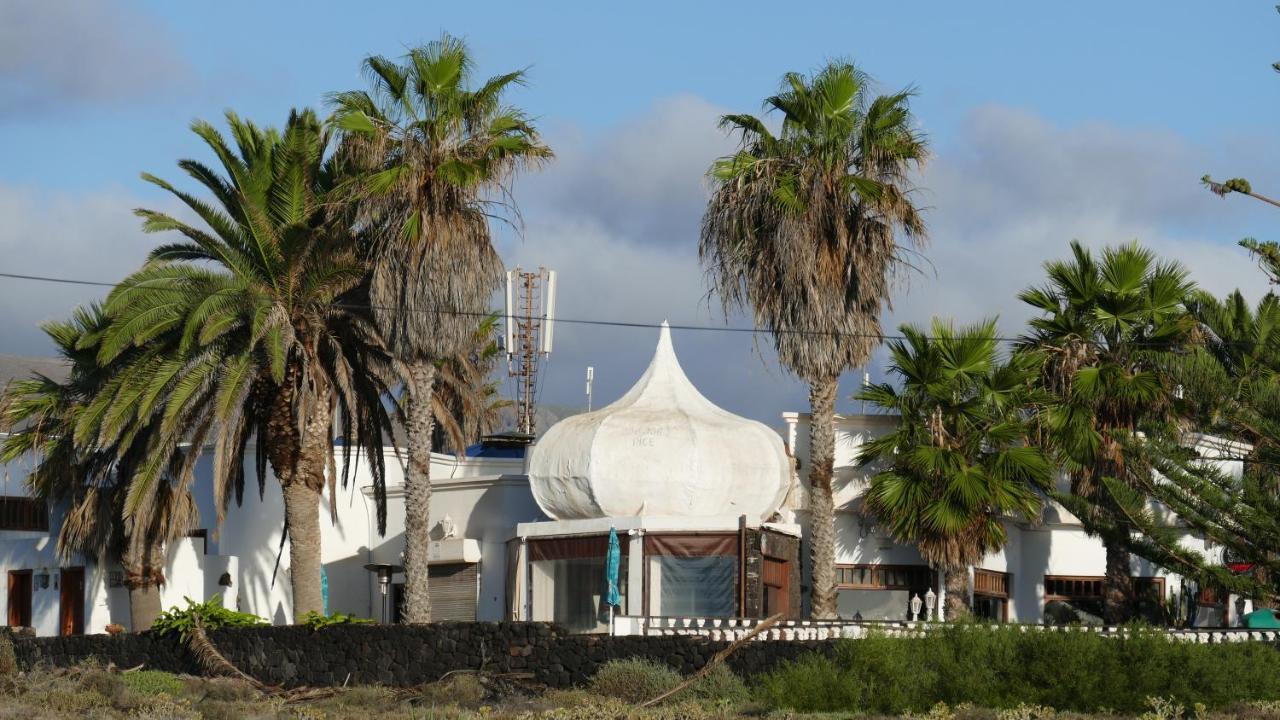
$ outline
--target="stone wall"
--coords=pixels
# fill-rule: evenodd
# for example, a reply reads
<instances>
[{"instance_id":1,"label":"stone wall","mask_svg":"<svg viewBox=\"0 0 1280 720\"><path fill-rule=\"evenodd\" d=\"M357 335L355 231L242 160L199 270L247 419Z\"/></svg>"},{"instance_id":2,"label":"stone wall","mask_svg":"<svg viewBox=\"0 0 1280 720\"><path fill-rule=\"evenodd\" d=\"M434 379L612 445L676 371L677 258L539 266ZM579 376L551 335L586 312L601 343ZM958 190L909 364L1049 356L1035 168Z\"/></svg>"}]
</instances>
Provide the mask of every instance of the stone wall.
<instances>
[{"instance_id":1,"label":"stone wall","mask_svg":"<svg viewBox=\"0 0 1280 720\"><path fill-rule=\"evenodd\" d=\"M691 636L643 637L574 636L546 623L442 623L420 627L371 625L336 626L317 631L297 626L226 629L209 632L212 643L237 667L267 684L289 687L370 684L409 686L435 681L449 671L464 669L530 673L536 681L558 688L584 683L607 660L642 656L664 663L683 673L694 672L729 643ZM143 633L137 634L14 639L15 656L21 669L71 665L90 659L124 668L137 666L180 673L198 673L198 667L186 648L175 638ZM827 651L834 645L822 642L764 642L747 644L730 658L730 666L745 677L769 670L781 662L812 650Z\"/></svg>"}]
</instances>

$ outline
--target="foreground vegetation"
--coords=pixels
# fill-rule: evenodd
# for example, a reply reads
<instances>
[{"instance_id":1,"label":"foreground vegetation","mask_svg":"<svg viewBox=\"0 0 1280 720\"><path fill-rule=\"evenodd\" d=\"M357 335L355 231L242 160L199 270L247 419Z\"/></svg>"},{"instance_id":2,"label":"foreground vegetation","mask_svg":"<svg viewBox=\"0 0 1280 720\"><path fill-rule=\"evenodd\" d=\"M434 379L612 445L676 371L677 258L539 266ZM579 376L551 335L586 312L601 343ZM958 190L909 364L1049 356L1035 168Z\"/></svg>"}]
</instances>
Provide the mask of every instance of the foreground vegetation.
<instances>
[{"instance_id":1,"label":"foreground vegetation","mask_svg":"<svg viewBox=\"0 0 1280 720\"><path fill-rule=\"evenodd\" d=\"M633 700L639 690L668 689L681 679L667 668L644 662L612 663L589 688L560 692L497 679L460 674L417 688L354 687L301 696L263 694L250 684L237 679L182 676L151 670L124 671L92 664L64 670L47 670L0 678L0 719L87 718L269 719L320 718L336 720L347 718L495 718L511 720L622 718L661 720L748 717L777 718L916 718L932 720L1063 720L1102 717L1153 720L1246 718L1260 720L1280 720L1280 702L1239 701L1215 710L1169 697L1149 696L1134 713L1107 711L1091 715L1056 710L1048 706L1023 703L1003 708L984 708L969 704L933 704L920 711L889 714L854 712L809 712L775 707L763 697L753 697L741 680L725 669L668 702L646 709Z\"/></svg>"},{"instance_id":2,"label":"foreground vegetation","mask_svg":"<svg viewBox=\"0 0 1280 720\"><path fill-rule=\"evenodd\" d=\"M1083 632L1034 632L1017 629L981 630L961 623L918 638L873 637L839 644L830 658L813 655L786 666L759 681L758 697L771 707L805 711L923 712L941 703L1007 709L1029 704L1079 712L1117 711L1138 714L1149 708L1149 697L1162 697L1188 708L1224 709L1241 702L1280 700L1280 649L1261 643L1205 645L1172 640L1157 631L1136 628L1128 636L1110 638Z\"/></svg>"}]
</instances>

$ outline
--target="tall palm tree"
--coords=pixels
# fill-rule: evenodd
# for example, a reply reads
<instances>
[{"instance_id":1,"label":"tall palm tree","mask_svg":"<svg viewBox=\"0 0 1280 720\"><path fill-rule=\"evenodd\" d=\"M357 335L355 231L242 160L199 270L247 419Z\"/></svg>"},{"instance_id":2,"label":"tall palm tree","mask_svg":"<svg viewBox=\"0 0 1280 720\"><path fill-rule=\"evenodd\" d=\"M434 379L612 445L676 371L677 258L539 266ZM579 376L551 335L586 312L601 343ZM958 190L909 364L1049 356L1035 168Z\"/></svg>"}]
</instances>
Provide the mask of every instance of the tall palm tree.
<instances>
[{"instance_id":1,"label":"tall palm tree","mask_svg":"<svg viewBox=\"0 0 1280 720\"><path fill-rule=\"evenodd\" d=\"M1018 297L1043 314L1031 320L1029 330L1020 340L1020 348L1044 355L1043 387L1054 396L1043 416L1041 441L1052 450L1070 475L1071 493L1055 496L1080 518L1087 531L1101 538L1106 551L1104 619L1111 624L1130 618L1134 602L1130 565L1132 521L1124 512L1126 495L1149 480L1152 466L1132 440L1142 435L1168 436L1177 422L1176 385L1170 374L1175 354L1183 350L1195 326L1184 305L1195 285L1177 263L1160 263L1152 252L1133 243L1105 249L1099 261L1078 242L1071 242L1072 259L1045 263L1048 284L1023 291Z\"/></svg>"},{"instance_id":2,"label":"tall palm tree","mask_svg":"<svg viewBox=\"0 0 1280 720\"><path fill-rule=\"evenodd\" d=\"M472 89L473 59L464 41L445 35L439 40L410 51L400 64L379 55L363 62L373 88L334 94L335 122L343 130L345 154L367 173L355 188L362 202L362 222L374 235L371 293L375 321L392 353L403 367L409 459L405 474L405 622L429 623L428 568L430 489L429 471L437 364L466 350L488 308L505 268L491 241L489 217L510 204L510 182L518 173L552 156L524 112L504 104L504 93L525 81L521 71L499 75Z\"/></svg>"},{"instance_id":3,"label":"tall palm tree","mask_svg":"<svg viewBox=\"0 0 1280 720\"><path fill-rule=\"evenodd\" d=\"M1049 489L1053 468L1039 448L1027 442L1031 429L1025 412L1037 399L1033 386L1039 371L1037 357L1018 353L1003 361L999 358L994 320L960 328L934 319L931 336L919 328L908 324L899 328L905 339L890 342L890 373L901 381L900 389L889 383L869 386L857 398L899 415L896 430L862 445L859 463L881 462L883 468L874 474L866 498L867 508L887 526L898 541L915 544L925 561L945 574L947 619L957 619L968 614L969 569L989 553L1001 550L1007 540L1006 521L1038 517L1043 492Z\"/></svg>"},{"instance_id":4,"label":"tall palm tree","mask_svg":"<svg viewBox=\"0 0 1280 720\"><path fill-rule=\"evenodd\" d=\"M209 123L195 122L193 129L219 159L220 171L190 159L178 163L212 197L208 202L149 174L144 178L177 196L202 222L193 225L160 212L139 209L146 232L179 232L186 240L156 247L145 265L111 291L105 306L110 322L101 339L96 360L102 365L118 361L132 348L158 348L140 361L127 363L89 405L88 414L100 419L99 442L111 443L127 437L141 424L155 424L159 449L140 465L124 501L126 513L144 513L154 500L151 491L179 442L213 446L215 495L220 516L233 493L238 501L244 489L245 457L253 441L260 494L269 466L282 487L295 619L321 608L319 508L327 484L332 510L337 479L349 480L349 454L364 449L373 470L380 532L384 530L385 512L382 442L391 425L384 399L393 368L367 316L365 261L348 206L336 197L342 169L327 149L330 137L312 110L292 111L283 132L263 128L227 113L233 146ZM341 432L344 470L336 468L334 430Z\"/></svg>"},{"instance_id":5,"label":"tall palm tree","mask_svg":"<svg viewBox=\"0 0 1280 720\"><path fill-rule=\"evenodd\" d=\"M809 383L812 413L809 480L812 524L813 615L820 618L835 617L833 500L834 404L839 376L845 369L866 364L881 338L880 312L890 302L891 278L904 259L898 232L919 243L925 236L925 223L912 199L910 172L927 159L926 144L909 109L910 90L872 98L868 76L849 63L834 62L809 77L793 72L784 77L781 91L764 102L767 109L782 113L781 133L775 135L762 119L749 115L726 115L720 127L742 134L738 153L718 160L709 171L715 187L703 219L699 253L713 292L720 297L725 312L750 306L756 326L770 331L782 365Z\"/></svg>"},{"instance_id":6,"label":"tall palm tree","mask_svg":"<svg viewBox=\"0 0 1280 720\"><path fill-rule=\"evenodd\" d=\"M490 315L481 322L473 335L471 347L456 355L437 362L437 387L433 395L434 436L432 440L432 449L449 451L459 455L465 452L467 446L493 431L501 420L501 410L511 402L500 397L498 384L492 377L495 365L502 350L496 338L497 315Z\"/></svg>"},{"instance_id":7,"label":"tall palm tree","mask_svg":"<svg viewBox=\"0 0 1280 720\"><path fill-rule=\"evenodd\" d=\"M24 457L38 459L25 481L35 498L67 506L57 539L57 553L66 559L77 553L104 561L116 556L123 567L130 600L131 627L136 631L149 628L160 612L159 588L163 584L167 545L198 525L199 513L188 486L171 482L171 474L152 488L157 497L147 505L149 513L124 514L124 500L135 468L152 450L154 435L149 428L135 434L130 447L99 446L93 438L84 444L75 438L85 436L86 407L112 376L113 369L96 363L96 341L107 324L99 306L78 309L70 321L46 323L43 327L70 368L64 381L40 375L11 383L0 402L0 424L11 431L0 448L0 458L7 462ZM184 452L175 453L172 460L181 465Z\"/></svg>"}]
</instances>

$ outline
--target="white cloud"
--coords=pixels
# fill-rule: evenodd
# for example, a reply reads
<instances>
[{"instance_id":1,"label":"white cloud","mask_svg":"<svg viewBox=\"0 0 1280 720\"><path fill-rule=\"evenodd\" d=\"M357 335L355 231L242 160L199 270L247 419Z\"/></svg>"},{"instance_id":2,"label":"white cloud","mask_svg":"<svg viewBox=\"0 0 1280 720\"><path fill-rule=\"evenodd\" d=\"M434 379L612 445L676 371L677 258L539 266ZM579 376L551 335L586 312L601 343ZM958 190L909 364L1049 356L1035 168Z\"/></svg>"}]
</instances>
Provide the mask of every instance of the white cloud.
<instances>
[{"instance_id":1,"label":"white cloud","mask_svg":"<svg viewBox=\"0 0 1280 720\"><path fill-rule=\"evenodd\" d=\"M904 320L926 323L935 314L965 322L999 314L1003 331L1016 335L1027 313L1016 299L1017 291L1041 280L1043 261L1064 256L1073 237L1096 247L1136 239L1185 264L1201 284L1218 293L1240 286L1254 296L1265 291L1265 281L1233 241L1274 217L1246 199L1219 200L1197 185L1205 171L1246 174L1273 166L1274 153L1254 142L1250 154L1194 145L1173 135L1103 126L1060 128L1028 113L998 106L976 110L967 125L937 155L923 177L933 240L926 254L938 274L912 276L884 324L888 330ZM696 252L699 222L707 194L702 175L710 162L733 146L714 126L723 110L691 96L659 102L647 114L610 131L588 135L566 128L550 134L560 160L516 188L528 224L524 240L506 239L499 245L509 265L549 266L560 272L558 312L562 318L724 326L717 306L708 307ZM0 249L8 271L114 280L133 269L152 245L129 210L141 202L120 190L55 195L0 184ZM711 400L733 411L777 425L779 412L807 408L806 389L776 366L768 337L741 333L675 331L675 343L686 373ZM543 402L582 405L585 366L596 367L596 406L614 400L638 378L653 351L656 330L564 324L557 329L555 351L544 377ZM73 305L101 296L101 289L2 281L0 296L6 310L0 328L4 352L47 352L48 344L35 326L39 320L64 317ZM847 374L838 408L856 410L847 397L857 388L858 373ZM1255 186L1280 184L1254 173Z\"/></svg>"},{"instance_id":2,"label":"white cloud","mask_svg":"<svg viewBox=\"0 0 1280 720\"><path fill-rule=\"evenodd\" d=\"M172 88L188 75L189 69L177 52L165 28L130 3L108 3L95 0L56 0L44 1L0 0L0 119L21 114L25 116L85 104L115 104Z\"/></svg>"},{"instance_id":3,"label":"white cloud","mask_svg":"<svg viewBox=\"0 0 1280 720\"><path fill-rule=\"evenodd\" d=\"M0 184L0 251L5 272L109 282L118 281L138 266L155 242L141 233L139 220L131 213L141 202L123 191L109 190L81 193L58 193ZM38 326L42 321L67 318L72 308L104 297L109 288L0 278L0 339L0 352L39 355L51 353L53 347Z\"/></svg>"},{"instance_id":4,"label":"white cloud","mask_svg":"<svg viewBox=\"0 0 1280 720\"><path fill-rule=\"evenodd\" d=\"M1034 114L995 105L976 110L954 143L940 150L922 178L933 240L926 254L932 266L929 272L909 278L909 291L896 302L887 328L901 321L926 322L936 314L967 322L999 314L1004 332L1017 334L1029 310L1015 298L1019 291L1044 279L1041 265L1046 260L1067 257L1069 240L1076 239L1094 248L1136 240L1167 258L1181 261L1203 287L1219 294L1240 287L1253 297L1265 291L1266 282L1244 253L1232 245L1240 235L1231 229L1247 218L1268 219L1241 201L1227 205L1200 186L1199 179L1214 158L1224 159L1223 151L1196 146L1174 135L1148 130L1126 130L1104 125L1060 129ZM1249 164L1226 157L1226 167Z\"/></svg>"},{"instance_id":5,"label":"white cloud","mask_svg":"<svg viewBox=\"0 0 1280 720\"><path fill-rule=\"evenodd\" d=\"M1002 330L1015 335L1028 315L1015 294L1042 279L1042 262L1067 255L1069 241L1075 237L1094 247L1136 239L1185 264L1202 285L1218 293L1241 286L1255 296L1265 290L1265 281L1233 243L1249 220L1266 220L1241 201L1227 205L1198 186L1198 178L1209 169L1246 172L1266 165L1255 156L1196 146L1173 134L1103 125L1059 128L1028 112L995 106L977 109L954 141L941 148L922 179L933 237L925 255L936 272L908 277L884 323L888 331L904 320L925 323L936 314L966 322L1000 314ZM706 198L703 174L710 161L733 147L714 125L722 110L690 96L660 102L645 116L594 137L566 130L551 135L560 158L554 166L522 183L517 192L528 222L526 239L503 248L509 264L544 265L560 271L558 308L562 317L723 325L717 308L708 308L696 251L699 221ZM763 358L754 353L751 335L677 331L674 341L687 373L709 398L730 409L776 425L780 411L807 408L806 388L778 369L767 337L759 337ZM650 358L655 332L632 329L563 325L557 330L556 351L546 374L543 402L582 404L584 367L596 366L596 405L616 399L639 375ZM842 385L842 399L856 391L859 373L849 373ZM840 407L854 411L854 403L841 399ZM883 358L875 359L872 372L878 375Z\"/></svg>"}]
</instances>

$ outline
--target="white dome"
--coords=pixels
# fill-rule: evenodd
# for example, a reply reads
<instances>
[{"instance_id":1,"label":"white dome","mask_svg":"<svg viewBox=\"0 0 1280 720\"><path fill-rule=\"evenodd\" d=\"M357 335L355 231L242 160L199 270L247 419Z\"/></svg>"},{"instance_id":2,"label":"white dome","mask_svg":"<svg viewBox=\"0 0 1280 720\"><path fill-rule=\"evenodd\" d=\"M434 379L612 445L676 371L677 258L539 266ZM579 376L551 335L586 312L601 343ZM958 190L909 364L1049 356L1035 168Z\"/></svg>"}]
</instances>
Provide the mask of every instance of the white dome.
<instances>
[{"instance_id":1,"label":"white dome","mask_svg":"<svg viewBox=\"0 0 1280 720\"><path fill-rule=\"evenodd\" d=\"M746 516L765 521L782 505L789 484L789 462L779 435L763 424L731 414L705 399L685 376L674 353L668 325L664 321L653 360L640 380L619 400L599 410L567 418L552 426L532 450L529 463L530 484L537 503L548 516L559 520L646 515L655 516Z\"/></svg>"}]
</instances>

